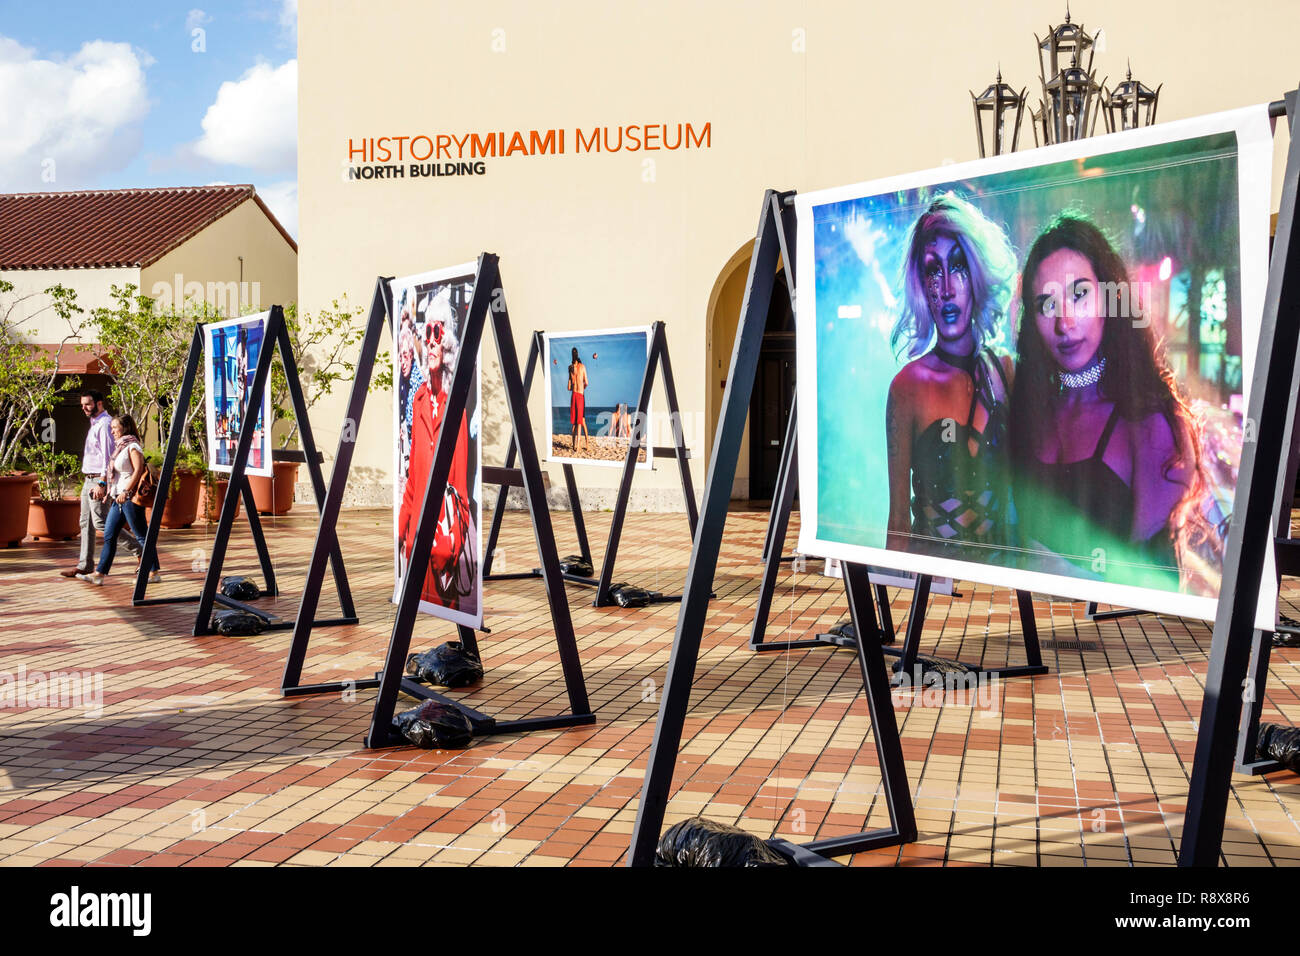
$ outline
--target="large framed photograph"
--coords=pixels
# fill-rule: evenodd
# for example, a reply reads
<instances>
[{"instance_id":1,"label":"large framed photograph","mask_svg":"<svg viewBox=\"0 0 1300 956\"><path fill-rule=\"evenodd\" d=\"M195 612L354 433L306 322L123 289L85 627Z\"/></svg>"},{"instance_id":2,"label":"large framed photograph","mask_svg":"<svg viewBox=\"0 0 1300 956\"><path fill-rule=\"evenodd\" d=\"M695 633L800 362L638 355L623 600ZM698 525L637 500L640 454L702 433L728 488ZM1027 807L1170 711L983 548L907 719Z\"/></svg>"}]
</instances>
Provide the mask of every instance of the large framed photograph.
<instances>
[{"instance_id":1,"label":"large framed photograph","mask_svg":"<svg viewBox=\"0 0 1300 956\"><path fill-rule=\"evenodd\" d=\"M465 355L460 351L476 276L476 264L467 264L390 280L396 347L394 354L394 602L398 601L417 530L455 370L461 360L472 363L476 371L462 419L455 424L458 434L421 595L420 611L477 629L483 621L481 542L482 510L480 417L481 382L476 355Z\"/></svg>"},{"instance_id":2,"label":"large framed photograph","mask_svg":"<svg viewBox=\"0 0 1300 956\"><path fill-rule=\"evenodd\" d=\"M639 428L641 434L651 435L652 412L648 404L644 418L637 422L637 408L652 341L650 326L545 335L548 461L622 467L633 433ZM653 462L644 445L638 452L637 468L652 468Z\"/></svg>"},{"instance_id":3,"label":"large framed photograph","mask_svg":"<svg viewBox=\"0 0 1300 956\"><path fill-rule=\"evenodd\" d=\"M265 332L270 315L270 311L204 325L204 377L209 470L222 473L231 473L240 431L248 413L248 398L265 338ZM269 379L253 425L254 433L245 473L264 476L272 476L271 427L273 420Z\"/></svg>"},{"instance_id":4,"label":"large framed photograph","mask_svg":"<svg viewBox=\"0 0 1300 956\"><path fill-rule=\"evenodd\" d=\"M1266 286L1272 146L1266 108L1262 106L797 196L797 327L802 551L857 562L1204 619L1215 614L1242 445L1253 425L1243 419ZM1261 593L1260 626L1272 627L1276 588L1270 571Z\"/></svg>"}]
</instances>

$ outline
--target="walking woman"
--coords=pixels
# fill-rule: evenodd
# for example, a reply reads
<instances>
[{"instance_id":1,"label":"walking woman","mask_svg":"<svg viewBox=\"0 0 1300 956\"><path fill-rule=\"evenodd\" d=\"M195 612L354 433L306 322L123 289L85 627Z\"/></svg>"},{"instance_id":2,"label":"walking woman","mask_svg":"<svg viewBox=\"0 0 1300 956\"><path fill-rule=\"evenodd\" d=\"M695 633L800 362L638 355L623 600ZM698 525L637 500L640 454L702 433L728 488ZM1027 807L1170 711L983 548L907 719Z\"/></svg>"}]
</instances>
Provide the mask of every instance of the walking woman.
<instances>
[{"instance_id":1,"label":"walking woman","mask_svg":"<svg viewBox=\"0 0 1300 956\"><path fill-rule=\"evenodd\" d=\"M904 307L891 336L895 349L914 357L895 376L889 388L886 417L889 487L888 548L961 558L963 548L979 548L978 560L989 561L996 550L1012 544L1006 441L1007 406L1014 369L1011 357L995 348L1003 336L1016 275L1015 255L1003 230L965 200L948 192L931 202L912 227L902 277Z\"/></svg>"},{"instance_id":2,"label":"walking woman","mask_svg":"<svg viewBox=\"0 0 1300 956\"><path fill-rule=\"evenodd\" d=\"M1070 573L1084 572L1121 583L1217 595L1221 576L1222 541L1216 505L1200 467L1200 429L1165 362L1135 296L1124 263L1100 229L1081 214L1066 212L1057 216L1034 241L1024 264L1017 378L1011 406L1011 441L1016 470L1016 498L1027 561L1053 561Z\"/></svg>"},{"instance_id":3,"label":"walking woman","mask_svg":"<svg viewBox=\"0 0 1300 956\"><path fill-rule=\"evenodd\" d=\"M143 552L147 529L143 507L134 503L131 499L144 476L147 468L137 426L131 415L123 414L112 418L111 425L115 454L104 476L112 502L105 520L103 548L96 569L89 573L76 575L81 579L101 586L115 559L118 535L125 523ZM150 581L160 580L160 569L155 556L150 574Z\"/></svg>"}]
</instances>

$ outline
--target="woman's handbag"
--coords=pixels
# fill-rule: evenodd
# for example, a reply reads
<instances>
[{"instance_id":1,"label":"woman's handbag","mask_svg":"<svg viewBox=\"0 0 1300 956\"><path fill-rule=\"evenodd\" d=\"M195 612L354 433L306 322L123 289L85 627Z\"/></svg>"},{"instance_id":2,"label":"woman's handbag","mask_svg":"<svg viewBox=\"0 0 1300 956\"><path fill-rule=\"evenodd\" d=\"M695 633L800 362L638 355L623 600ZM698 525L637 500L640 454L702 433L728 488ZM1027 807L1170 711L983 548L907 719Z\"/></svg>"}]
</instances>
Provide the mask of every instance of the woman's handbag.
<instances>
[{"instance_id":1,"label":"woman's handbag","mask_svg":"<svg viewBox=\"0 0 1300 956\"><path fill-rule=\"evenodd\" d=\"M131 502L139 507L149 507L153 505L156 491L156 478L146 462L142 476L136 484L130 498Z\"/></svg>"}]
</instances>

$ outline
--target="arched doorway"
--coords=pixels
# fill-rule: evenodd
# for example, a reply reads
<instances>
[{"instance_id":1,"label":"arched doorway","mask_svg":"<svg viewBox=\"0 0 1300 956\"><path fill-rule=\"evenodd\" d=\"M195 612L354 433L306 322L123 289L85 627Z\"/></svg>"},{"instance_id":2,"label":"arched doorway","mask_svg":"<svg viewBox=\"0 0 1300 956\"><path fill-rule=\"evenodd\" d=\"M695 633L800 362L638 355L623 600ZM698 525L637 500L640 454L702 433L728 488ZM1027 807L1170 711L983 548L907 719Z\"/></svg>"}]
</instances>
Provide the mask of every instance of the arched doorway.
<instances>
[{"instance_id":1,"label":"arched doorway","mask_svg":"<svg viewBox=\"0 0 1300 956\"><path fill-rule=\"evenodd\" d=\"M750 485L748 497L753 500L770 501L775 492L785 435L793 402L795 386L795 326L784 269L778 271L769 307L750 405L749 419Z\"/></svg>"},{"instance_id":2,"label":"arched doorway","mask_svg":"<svg viewBox=\"0 0 1300 956\"><path fill-rule=\"evenodd\" d=\"M750 413L740 451L731 498L744 500L770 498L779 466L781 440L788 417L794 382L794 326L783 269L779 265L769 314ZM709 330L706 361L706 449L711 455L751 261L753 240L744 243L722 267L710 295L707 320ZM756 446L753 437L762 432L761 446ZM776 446L770 445L772 431L776 436Z\"/></svg>"}]
</instances>

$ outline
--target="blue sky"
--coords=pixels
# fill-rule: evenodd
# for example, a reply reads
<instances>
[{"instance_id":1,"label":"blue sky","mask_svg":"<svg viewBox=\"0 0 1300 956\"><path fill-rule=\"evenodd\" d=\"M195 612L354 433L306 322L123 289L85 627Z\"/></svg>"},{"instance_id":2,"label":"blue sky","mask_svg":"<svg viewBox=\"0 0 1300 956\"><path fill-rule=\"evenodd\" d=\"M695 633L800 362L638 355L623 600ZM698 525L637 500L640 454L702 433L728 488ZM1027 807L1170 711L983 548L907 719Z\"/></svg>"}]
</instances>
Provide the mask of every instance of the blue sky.
<instances>
[{"instance_id":1,"label":"blue sky","mask_svg":"<svg viewBox=\"0 0 1300 956\"><path fill-rule=\"evenodd\" d=\"M296 143L296 0L218 0L188 4L147 0L124 3L0 0L0 192L20 191L251 183L292 234L297 230Z\"/></svg>"},{"instance_id":2,"label":"blue sky","mask_svg":"<svg viewBox=\"0 0 1300 956\"><path fill-rule=\"evenodd\" d=\"M586 394L586 404L590 407L611 407L623 401L636 408L646 364L647 333L639 331L591 336L570 336L554 335L549 338L549 357L551 361L551 404L556 407L568 407L567 373L571 358L571 348L576 347L582 360L587 367L589 384Z\"/></svg>"}]
</instances>

